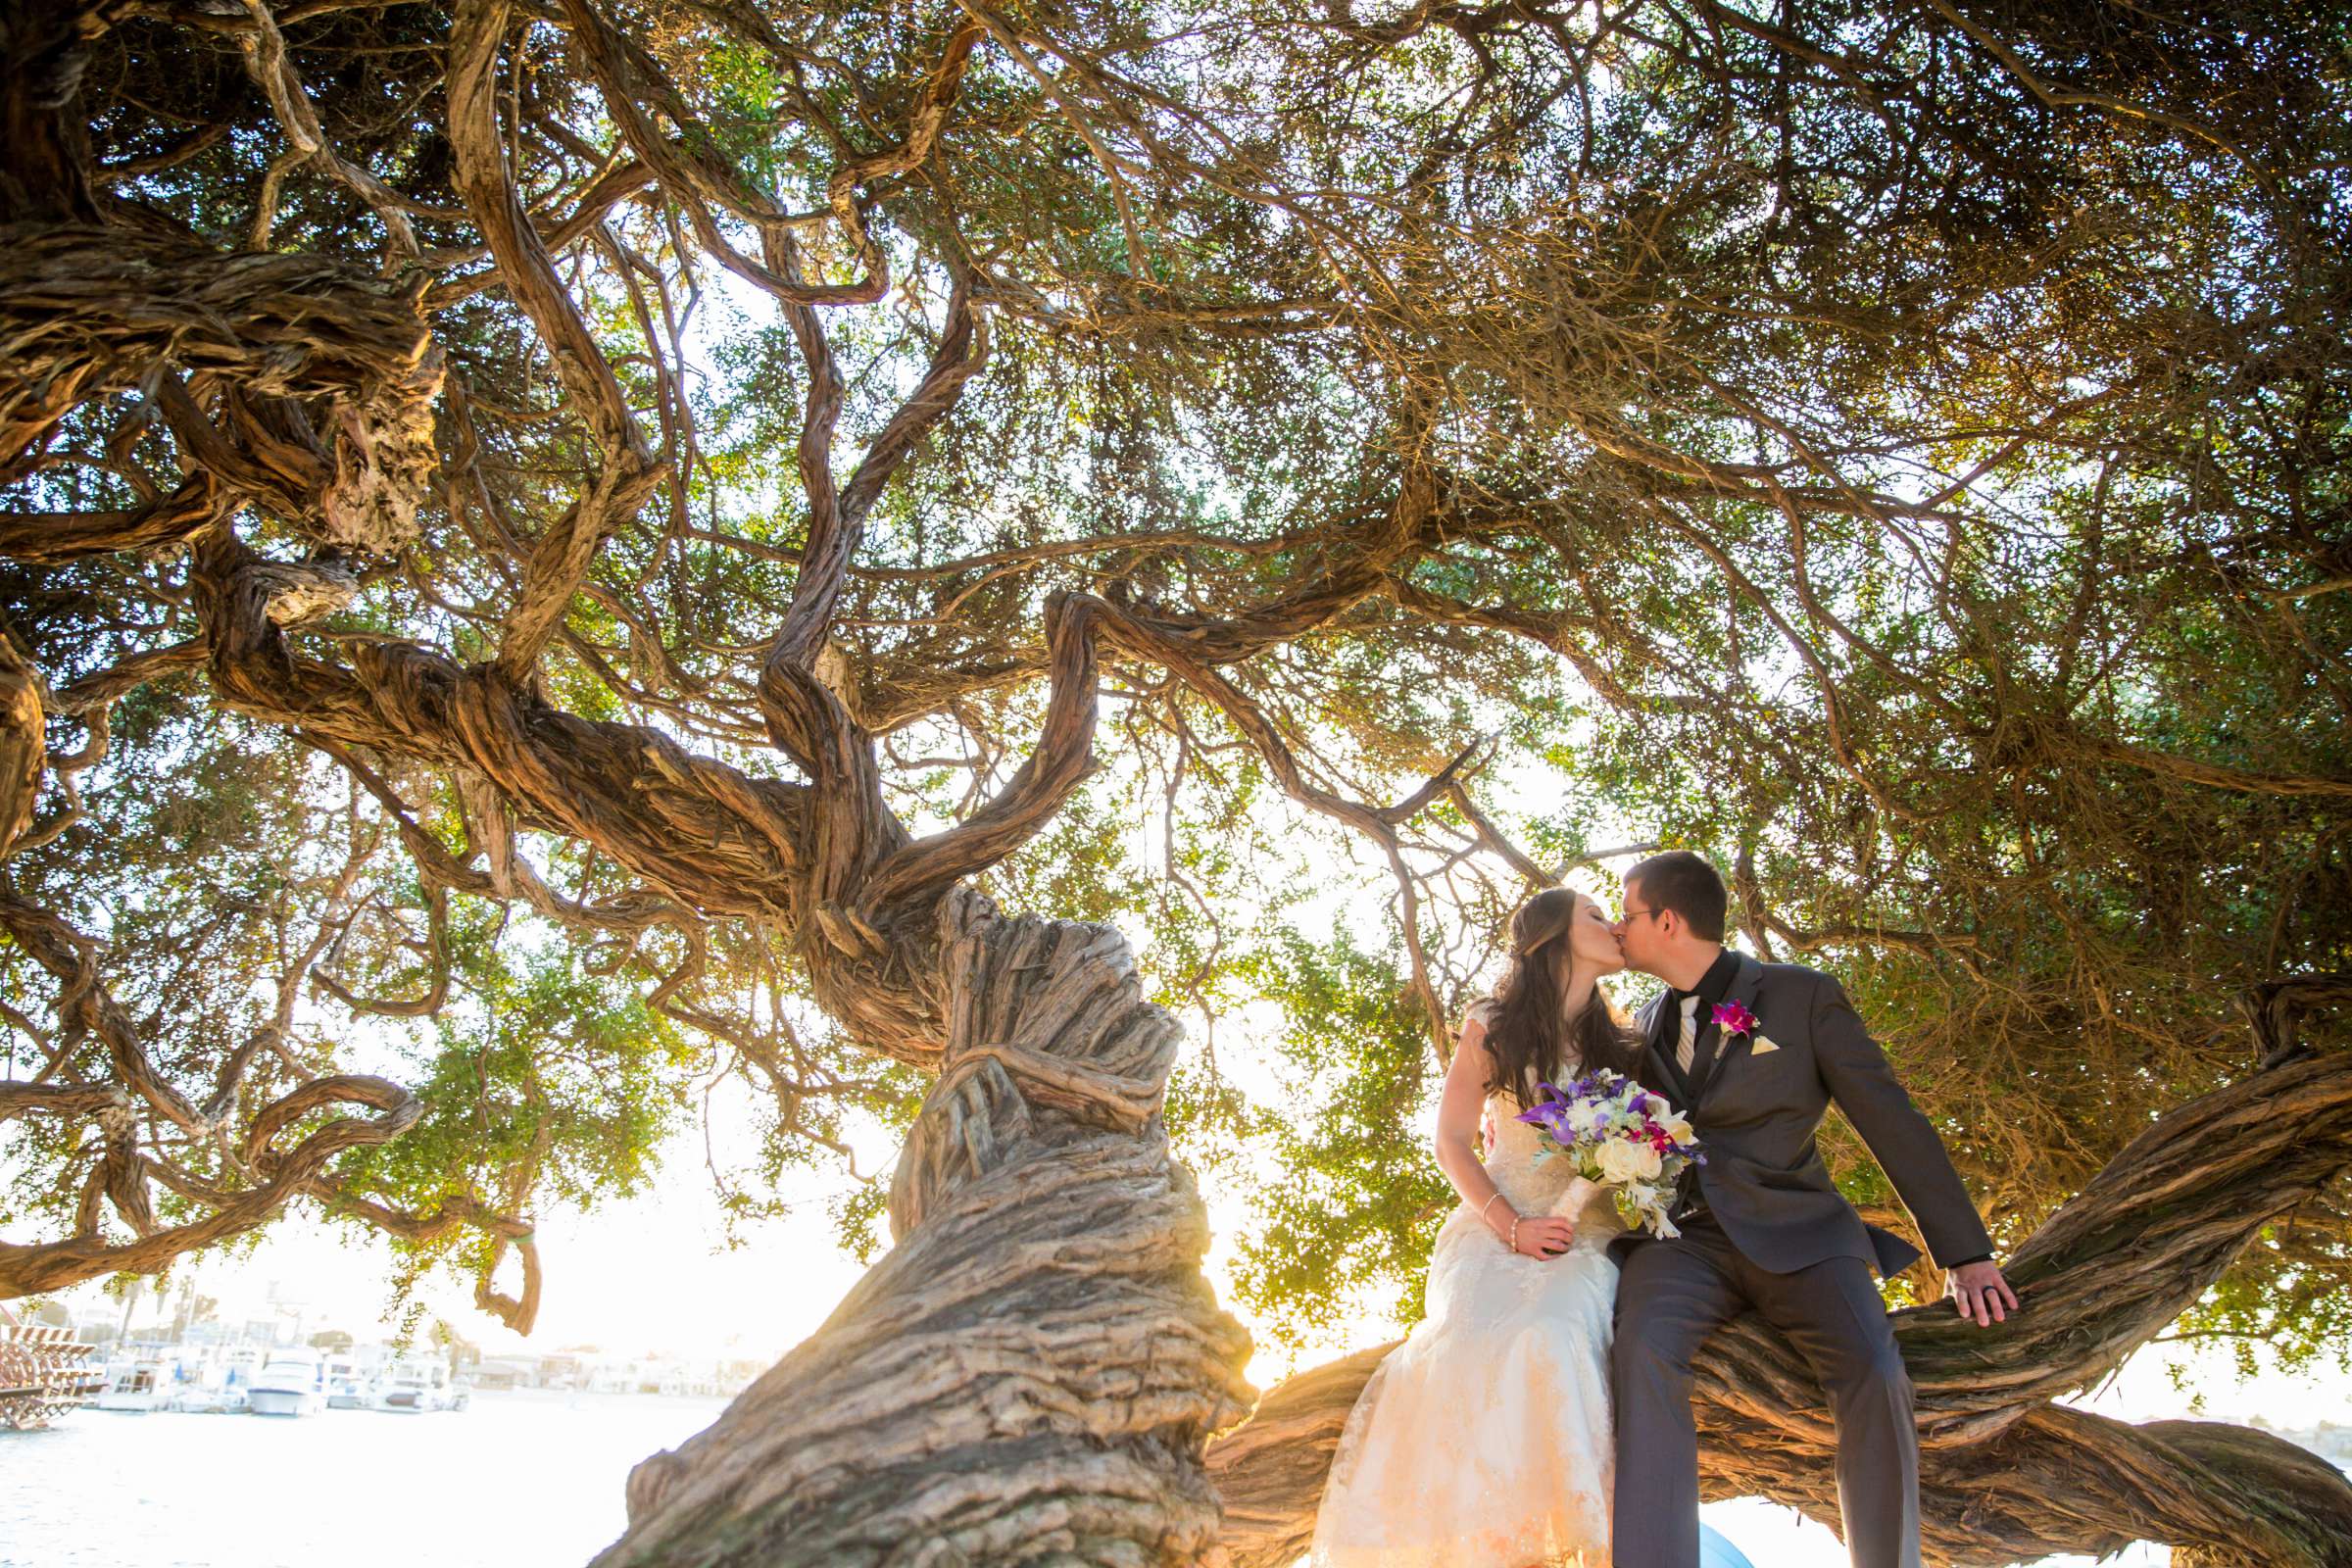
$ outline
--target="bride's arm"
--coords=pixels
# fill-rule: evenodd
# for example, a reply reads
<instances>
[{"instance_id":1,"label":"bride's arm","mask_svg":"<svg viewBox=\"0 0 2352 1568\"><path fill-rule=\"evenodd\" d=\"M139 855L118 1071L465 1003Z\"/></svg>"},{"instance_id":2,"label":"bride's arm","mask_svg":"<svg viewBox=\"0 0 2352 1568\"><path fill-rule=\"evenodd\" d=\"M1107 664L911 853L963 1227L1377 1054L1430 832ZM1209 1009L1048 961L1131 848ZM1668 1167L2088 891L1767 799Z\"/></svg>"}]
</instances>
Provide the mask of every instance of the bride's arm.
<instances>
[{"instance_id":1,"label":"bride's arm","mask_svg":"<svg viewBox=\"0 0 2352 1568\"><path fill-rule=\"evenodd\" d=\"M1491 1062L1485 1044L1485 1024L1474 1017L1466 1021L1446 1076L1440 1103L1435 1148L1438 1163L1463 1201L1478 1211L1498 1240L1531 1257L1548 1257L1565 1250L1573 1237L1573 1224L1564 1218L1543 1215L1519 1216L1499 1192L1477 1154Z\"/></svg>"}]
</instances>

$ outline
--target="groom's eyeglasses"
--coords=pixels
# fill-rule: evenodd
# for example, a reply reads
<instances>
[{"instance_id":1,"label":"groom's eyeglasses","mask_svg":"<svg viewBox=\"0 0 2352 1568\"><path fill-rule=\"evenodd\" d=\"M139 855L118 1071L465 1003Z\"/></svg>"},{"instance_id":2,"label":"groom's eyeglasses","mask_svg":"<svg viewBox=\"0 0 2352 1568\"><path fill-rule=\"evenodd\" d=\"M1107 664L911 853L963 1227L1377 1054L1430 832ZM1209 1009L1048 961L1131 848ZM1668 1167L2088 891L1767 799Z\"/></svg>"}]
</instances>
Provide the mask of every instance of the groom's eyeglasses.
<instances>
[{"instance_id":1,"label":"groom's eyeglasses","mask_svg":"<svg viewBox=\"0 0 2352 1568\"><path fill-rule=\"evenodd\" d=\"M1628 906L1623 910L1623 918L1628 921L1638 917L1647 917L1655 915L1658 911L1654 909L1638 909Z\"/></svg>"}]
</instances>

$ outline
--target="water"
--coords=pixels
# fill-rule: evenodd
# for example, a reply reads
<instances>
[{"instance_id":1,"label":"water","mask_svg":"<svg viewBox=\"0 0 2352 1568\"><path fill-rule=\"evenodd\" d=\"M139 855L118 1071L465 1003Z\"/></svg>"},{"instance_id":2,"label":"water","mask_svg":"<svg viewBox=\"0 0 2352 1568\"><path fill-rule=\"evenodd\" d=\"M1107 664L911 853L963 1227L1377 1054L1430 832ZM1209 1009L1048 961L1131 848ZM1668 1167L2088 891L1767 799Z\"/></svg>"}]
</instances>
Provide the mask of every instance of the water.
<instances>
[{"instance_id":1,"label":"water","mask_svg":"<svg viewBox=\"0 0 2352 1568\"><path fill-rule=\"evenodd\" d=\"M81 1410L40 1433L0 1432L0 1565L11 1568L411 1568L423 1562L441 1568L579 1568L619 1534L624 1524L623 1483L632 1464L709 1425L725 1399L520 1391L475 1394L466 1411L410 1414L333 1409L306 1418Z\"/></svg>"}]
</instances>

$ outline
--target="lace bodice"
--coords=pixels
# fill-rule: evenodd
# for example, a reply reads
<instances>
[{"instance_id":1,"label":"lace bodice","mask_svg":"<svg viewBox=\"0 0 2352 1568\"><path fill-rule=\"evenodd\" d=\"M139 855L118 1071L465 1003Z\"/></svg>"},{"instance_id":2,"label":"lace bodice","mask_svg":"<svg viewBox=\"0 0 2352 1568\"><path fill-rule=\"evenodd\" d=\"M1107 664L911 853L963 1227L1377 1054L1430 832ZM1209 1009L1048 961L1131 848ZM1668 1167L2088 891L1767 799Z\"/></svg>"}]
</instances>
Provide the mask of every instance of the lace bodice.
<instances>
[{"instance_id":1,"label":"lace bodice","mask_svg":"<svg viewBox=\"0 0 2352 1568\"><path fill-rule=\"evenodd\" d=\"M1545 1212L1561 1195L1572 1175L1567 1161L1554 1157L1538 1162L1543 1136L1535 1126L1515 1120L1523 1107L1507 1096L1490 1096L1486 1103L1486 1122L1494 1131L1494 1142L1486 1156L1486 1170L1513 1207L1523 1213Z\"/></svg>"}]
</instances>

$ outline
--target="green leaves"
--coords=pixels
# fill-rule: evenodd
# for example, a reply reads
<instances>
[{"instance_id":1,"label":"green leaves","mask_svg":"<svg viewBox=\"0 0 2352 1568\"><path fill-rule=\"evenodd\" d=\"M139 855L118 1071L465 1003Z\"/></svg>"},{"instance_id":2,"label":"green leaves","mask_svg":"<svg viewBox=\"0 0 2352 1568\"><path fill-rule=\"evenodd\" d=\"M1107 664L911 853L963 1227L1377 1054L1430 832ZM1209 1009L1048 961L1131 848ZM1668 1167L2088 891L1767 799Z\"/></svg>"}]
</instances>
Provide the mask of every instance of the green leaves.
<instances>
[{"instance_id":1,"label":"green leaves","mask_svg":"<svg viewBox=\"0 0 2352 1568\"><path fill-rule=\"evenodd\" d=\"M1422 1018L1398 980L1399 952L1363 953L1346 933L1315 941L1294 931L1236 966L1260 999L1277 1009L1273 1103L1250 1121L1255 1157L1241 1182L1250 1218L1237 1240L1231 1277L1238 1299L1282 1342L1296 1345L1360 1310L1410 1324L1421 1316L1421 1279L1438 1230L1455 1203L1452 1190L1435 1164L1426 1128L1440 1078Z\"/></svg>"}]
</instances>

